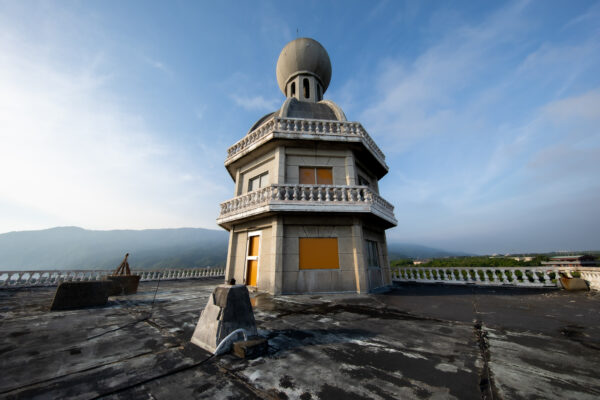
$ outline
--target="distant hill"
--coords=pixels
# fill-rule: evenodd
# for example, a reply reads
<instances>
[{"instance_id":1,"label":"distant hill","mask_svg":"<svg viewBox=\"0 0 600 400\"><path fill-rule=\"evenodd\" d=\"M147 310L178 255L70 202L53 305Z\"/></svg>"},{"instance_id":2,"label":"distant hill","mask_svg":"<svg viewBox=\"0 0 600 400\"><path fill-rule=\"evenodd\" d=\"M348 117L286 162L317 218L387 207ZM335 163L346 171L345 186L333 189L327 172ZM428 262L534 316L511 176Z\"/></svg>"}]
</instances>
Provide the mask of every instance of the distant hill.
<instances>
[{"instance_id":1,"label":"distant hill","mask_svg":"<svg viewBox=\"0 0 600 400\"><path fill-rule=\"evenodd\" d=\"M472 256L473 254L462 252L450 251L413 244L411 244L388 242L388 253L389 260L408 258L415 259L423 259L449 257Z\"/></svg>"},{"instance_id":2,"label":"distant hill","mask_svg":"<svg viewBox=\"0 0 600 400\"><path fill-rule=\"evenodd\" d=\"M117 230L103 231L87 230L76 227L59 227L44 230L12 232L0 235L0 270L23 269L113 269L117 267L126 253L130 253L129 263L132 267L146 269L180 267L224 266L226 257L228 237L227 231L194 228L134 230Z\"/></svg>"},{"instance_id":3,"label":"distant hill","mask_svg":"<svg viewBox=\"0 0 600 400\"><path fill-rule=\"evenodd\" d=\"M114 230L104 231L88 230L76 227L58 227L44 230L12 232L0 235L0 270L25 269L114 269L119 265L125 253L130 252L129 262L132 267L143 269L176 268L188 268L210 266L224 266L227 252L228 236L226 231L195 228L135 230ZM420 259L471 255L466 253L454 252L412 244L392 243L388 244L390 260L405 258Z\"/></svg>"}]
</instances>

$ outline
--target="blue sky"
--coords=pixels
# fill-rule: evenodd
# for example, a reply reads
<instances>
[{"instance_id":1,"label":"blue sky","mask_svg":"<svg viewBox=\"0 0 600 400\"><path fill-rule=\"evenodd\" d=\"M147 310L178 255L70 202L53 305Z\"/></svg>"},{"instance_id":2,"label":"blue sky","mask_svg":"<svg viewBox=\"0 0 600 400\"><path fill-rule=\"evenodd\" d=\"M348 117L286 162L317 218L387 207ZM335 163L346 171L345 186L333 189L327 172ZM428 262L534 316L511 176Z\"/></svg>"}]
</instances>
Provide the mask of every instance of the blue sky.
<instances>
[{"instance_id":1,"label":"blue sky","mask_svg":"<svg viewBox=\"0 0 600 400\"><path fill-rule=\"evenodd\" d=\"M386 154L390 172L380 183L381 195L395 205L399 227L387 232L390 240L479 253L599 249L600 238L600 1L423 2L401 1L267 2L0 1L0 223L0 232L71 225L92 229L191 227L217 228L218 204L233 196L233 184L223 166L227 147L239 140L259 117L280 107L284 99L275 80L275 65L281 48L297 35L313 37L322 43L332 59L333 77L325 97L339 103L350 120L360 121Z\"/></svg>"}]
</instances>

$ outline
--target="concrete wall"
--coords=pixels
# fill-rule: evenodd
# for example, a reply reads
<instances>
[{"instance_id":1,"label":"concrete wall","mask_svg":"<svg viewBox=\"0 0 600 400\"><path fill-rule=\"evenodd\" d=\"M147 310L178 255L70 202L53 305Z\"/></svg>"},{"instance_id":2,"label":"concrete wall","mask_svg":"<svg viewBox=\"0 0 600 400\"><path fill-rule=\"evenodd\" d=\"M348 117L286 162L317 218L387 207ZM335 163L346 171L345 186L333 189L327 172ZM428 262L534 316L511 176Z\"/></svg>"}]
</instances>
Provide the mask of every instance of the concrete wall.
<instances>
[{"instance_id":1,"label":"concrete wall","mask_svg":"<svg viewBox=\"0 0 600 400\"><path fill-rule=\"evenodd\" d=\"M249 180L266 172L268 172L268 178L267 180L268 184L276 183L278 178L278 172L277 151L274 150L251 161L238 170L238 176L236 180L236 196L244 194L248 192L248 188Z\"/></svg>"},{"instance_id":2,"label":"concrete wall","mask_svg":"<svg viewBox=\"0 0 600 400\"><path fill-rule=\"evenodd\" d=\"M230 241L226 272L226 281L234 277L237 283L242 284L245 282L245 274L248 234L252 232L261 232L258 262L257 288L268 291L274 282L272 271L274 271L274 263L273 254L275 250L272 238L272 226L273 218L269 217L240 224L233 227L230 234Z\"/></svg>"},{"instance_id":3,"label":"concrete wall","mask_svg":"<svg viewBox=\"0 0 600 400\"><path fill-rule=\"evenodd\" d=\"M284 218L283 233L283 270L282 293L334 292L356 292L357 288L356 282L354 254L351 218L329 218L323 221L318 226L319 220L314 218L307 220L307 218L289 218ZM320 237L329 238L334 237L338 239L338 250L340 269L299 270L299 239L304 237Z\"/></svg>"}]
</instances>

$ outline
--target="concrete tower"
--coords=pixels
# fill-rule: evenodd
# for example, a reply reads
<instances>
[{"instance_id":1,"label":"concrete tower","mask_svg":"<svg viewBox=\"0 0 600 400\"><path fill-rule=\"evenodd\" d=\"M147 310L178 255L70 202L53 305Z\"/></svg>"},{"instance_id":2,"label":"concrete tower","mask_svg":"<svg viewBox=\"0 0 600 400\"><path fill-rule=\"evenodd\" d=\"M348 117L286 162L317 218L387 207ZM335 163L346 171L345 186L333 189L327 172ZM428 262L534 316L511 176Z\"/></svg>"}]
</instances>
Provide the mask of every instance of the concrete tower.
<instances>
[{"instance_id":1,"label":"concrete tower","mask_svg":"<svg viewBox=\"0 0 600 400\"><path fill-rule=\"evenodd\" d=\"M229 148L225 165L235 183L234 198L223 203L217 223L230 232L226 274L226 280L233 278L238 282L274 294L330 292L366 292L389 285L391 281L385 234L385 230L397 224L392 205L379 196L378 182L388 171L384 155L360 123L347 121L345 114L336 104L323 98L331 79L331 62L324 47L314 39L300 38L286 44L279 57L276 70L278 84L286 99L280 109L259 119L242 139Z\"/></svg>"}]
</instances>

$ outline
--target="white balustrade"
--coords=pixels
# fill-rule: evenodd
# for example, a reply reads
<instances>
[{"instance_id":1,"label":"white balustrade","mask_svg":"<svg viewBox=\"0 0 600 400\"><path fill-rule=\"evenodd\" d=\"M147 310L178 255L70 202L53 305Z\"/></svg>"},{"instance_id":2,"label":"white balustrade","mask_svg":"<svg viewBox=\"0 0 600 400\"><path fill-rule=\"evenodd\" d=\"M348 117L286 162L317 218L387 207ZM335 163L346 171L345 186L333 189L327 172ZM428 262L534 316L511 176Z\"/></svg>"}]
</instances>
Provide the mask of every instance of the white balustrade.
<instances>
[{"instance_id":1,"label":"white balustrade","mask_svg":"<svg viewBox=\"0 0 600 400\"><path fill-rule=\"evenodd\" d=\"M105 279L107 275L113 274L113 270L41 270L39 271L0 271L0 289L7 288L32 287L43 286L55 286L63 282L92 281ZM214 277L224 277L225 272L224 268L210 268L178 269L150 270L142 270L131 272L141 276L140 281L168 280L189 279L196 279Z\"/></svg>"},{"instance_id":2,"label":"white balustrade","mask_svg":"<svg viewBox=\"0 0 600 400\"><path fill-rule=\"evenodd\" d=\"M591 289L600 290L600 268L553 268L530 266L532 267L460 268L456 267L446 268L406 267L392 268L392 280L398 282L438 283L456 285L497 286L543 288L551 288L562 287L558 281L561 273L569 277L580 277L588 282Z\"/></svg>"},{"instance_id":3,"label":"white balustrade","mask_svg":"<svg viewBox=\"0 0 600 400\"><path fill-rule=\"evenodd\" d=\"M577 268L576 270L579 274L581 278L588 282L590 289L600 290L600 267L593 268L595 267L585 267L583 268Z\"/></svg>"},{"instance_id":4,"label":"white balustrade","mask_svg":"<svg viewBox=\"0 0 600 400\"><path fill-rule=\"evenodd\" d=\"M310 134L325 136L337 136L356 137L363 141L375 156L385 165L385 156L381 150L359 122L355 122L323 120L313 120L290 118L271 117L228 149L228 154L226 163L240 153L258 143L272 133L287 133Z\"/></svg>"},{"instance_id":5,"label":"white balustrade","mask_svg":"<svg viewBox=\"0 0 600 400\"><path fill-rule=\"evenodd\" d=\"M394 206L382 198L366 186L311 185L301 184L274 184L246 194L236 197L221 204L219 220L268 205L297 205L301 204L332 205L368 205L376 209L389 219L394 222Z\"/></svg>"}]
</instances>

